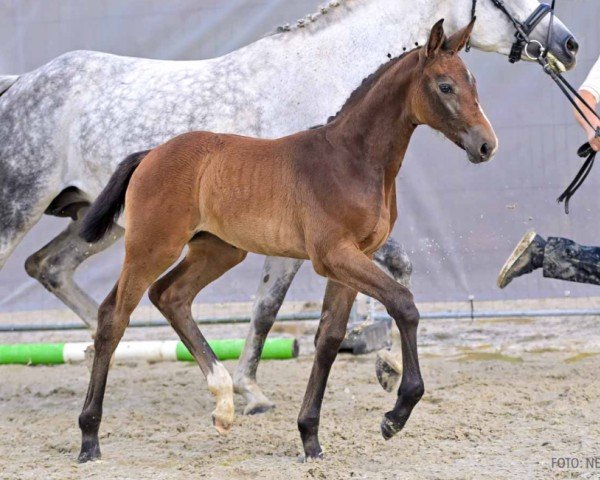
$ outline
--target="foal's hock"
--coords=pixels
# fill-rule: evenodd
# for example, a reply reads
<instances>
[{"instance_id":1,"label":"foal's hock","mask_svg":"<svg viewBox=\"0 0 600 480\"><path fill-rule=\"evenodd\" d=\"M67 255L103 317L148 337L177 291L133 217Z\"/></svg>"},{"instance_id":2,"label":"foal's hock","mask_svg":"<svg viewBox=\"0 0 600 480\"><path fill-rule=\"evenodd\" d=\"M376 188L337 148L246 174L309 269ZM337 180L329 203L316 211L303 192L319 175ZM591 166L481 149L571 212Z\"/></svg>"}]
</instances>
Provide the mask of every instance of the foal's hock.
<instances>
[{"instance_id":1,"label":"foal's hock","mask_svg":"<svg viewBox=\"0 0 600 480\"><path fill-rule=\"evenodd\" d=\"M80 419L83 438L80 461L99 458L98 432L109 360L123 334L130 315L148 287L151 300L167 318L199 364L218 403L212 417L218 432L225 433L233 422L233 390L230 376L214 355L192 318L191 303L199 291L245 258L247 252L311 260L316 271L328 279L313 368L298 421L306 457L318 457L322 453L318 438L319 413L329 372L344 335L349 311L358 290L382 302L402 333L403 373L395 407L385 415L381 428L386 439L402 429L424 390L417 357L416 336L419 315L410 292L376 267L369 257L387 240L397 217L395 179L416 126L426 124L440 131L465 151L473 164L489 160L496 151L497 139L479 104L474 79L457 54L467 42L474 22L447 39L440 20L432 29L427 45L384 64L352 94L343 107L325 126L274 140L268 140L205 132L183 134L150 151L145 157L128 157L88 213L82 232L89 241L101 238L105 228L125 204L126 256L118 283L100 308L93 366L89 390ZM157 281L179 256L186 245L190 248L183 262Z\"/></svg>"}]
</instances>

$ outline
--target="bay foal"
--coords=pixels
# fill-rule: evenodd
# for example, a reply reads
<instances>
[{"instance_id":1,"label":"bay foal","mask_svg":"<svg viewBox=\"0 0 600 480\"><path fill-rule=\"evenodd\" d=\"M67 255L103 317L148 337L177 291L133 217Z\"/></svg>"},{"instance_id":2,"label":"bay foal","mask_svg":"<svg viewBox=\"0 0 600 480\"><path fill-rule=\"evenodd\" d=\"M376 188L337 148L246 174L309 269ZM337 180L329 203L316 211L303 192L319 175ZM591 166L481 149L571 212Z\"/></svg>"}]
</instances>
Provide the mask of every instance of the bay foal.
<instances>
[{"instance_id":1,"label":"bay foal","mask_svg":"<svg viewBox=\"0 0 600 480\"><path fill-rule=\"evenodd\" d=\"M395 407L385 415L381 428L386 439L401 430L424 391L417 355L416 335L419 316L410 291L390 278L372 263L371 256L389 237L397 215L395 180L414 129L421 123L434 127L465 150L473 164L488 160L496 151L497 139L478 102L474 79L456 53L466 44L474 23L446 39L441 20L432 29L427 45L388 62L363 82L326 126L272 141L231 135L197 132L181 135L150 151L132 155L123 161L88 213L81 234L90 243L102 238L125 205L126 255L119 281L99 309L96 349L88 392L79 421L82 434L81 462L100 457L98 434L109 362L134 310L147 288L152 301L166 317L200 365L217 403L212 419L218 432L227 432L233 420L233 387L228 371L217 360L191 316L191 304L200 290L244 259L247 252L312 260L315 271L328 278L313 367L298 421L306 457L318 457L322 453L318 438L319 415L328 375L344 335L349 312L358 290L382 302L400 329L403 355L403 372ZM186 244L189 249L183 261L161 279L156 280L179 257Z\"/></svg>"}]
</instances>

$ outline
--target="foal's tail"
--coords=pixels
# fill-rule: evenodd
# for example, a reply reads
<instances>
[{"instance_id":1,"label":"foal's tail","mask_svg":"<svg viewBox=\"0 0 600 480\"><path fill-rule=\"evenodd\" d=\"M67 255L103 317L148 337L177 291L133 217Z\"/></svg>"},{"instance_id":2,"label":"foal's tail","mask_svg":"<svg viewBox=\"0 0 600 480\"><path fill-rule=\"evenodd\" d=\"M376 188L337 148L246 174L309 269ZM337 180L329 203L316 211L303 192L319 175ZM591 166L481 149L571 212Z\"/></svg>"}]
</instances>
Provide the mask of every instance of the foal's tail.
<instances>
[{"instance_id":1,"label":"foal's tail","mask_svg":"<svg viewBox=\"0 0 600 480\"><path fill-rule=\"evenodd\" d=\"M148 150L132 154L127 157L120 163L107 184L90 208L84 218L79 234L86 242L95 243L102 239L110 229L114 222L120 215L124 207L126 190L132 175L143 159L150 152Z\"/></svg>"}]
</instances>

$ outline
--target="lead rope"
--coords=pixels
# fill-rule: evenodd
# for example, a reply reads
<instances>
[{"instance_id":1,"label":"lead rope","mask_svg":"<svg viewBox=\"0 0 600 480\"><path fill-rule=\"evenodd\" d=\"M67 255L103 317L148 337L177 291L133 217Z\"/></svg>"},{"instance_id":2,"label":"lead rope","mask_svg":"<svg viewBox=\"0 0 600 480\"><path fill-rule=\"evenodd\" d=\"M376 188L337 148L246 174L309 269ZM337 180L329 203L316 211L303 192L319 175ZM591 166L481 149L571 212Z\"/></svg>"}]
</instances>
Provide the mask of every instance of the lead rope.
<instances>
[{"instance_id":1,"label":"lead rope","mask_svg":"<svg viewBox=\"0 0 600 480\"><path fill-rule=\"evenodd\" d=\"M583 98L575 88L559 73L554 72L546 61L544 66L544 71L550 75L579 114L593 131L595 131L595 137L600 138L600 127L595 128L588 117L574 99L575 98L581 102L599 121L600 117L596 112ZM583 158L588 157L577 173L574 179L565 190L557 199L557 203L565 202L565 213L569 215L569 202L571 198L581 186L593 167L596 155L589 142L585 142L578 150L578 156Z\"/></svg>"},{"instance_id":2,"label":"lead rope","mask_svg":"<svg viewBox=\"0 0 600 480\"><path fill-rule=\"evenodd\" d=\"M587 157L584 163L576 175L574 179L565 190L557 199L557 202L564 202L565 213L569 215L569 202L572 197L584 182L591 170L594 164L596 153L591 147L589 143L587 142L579 148L578 155L581 157Z\"/></svg>"}]
</instances>

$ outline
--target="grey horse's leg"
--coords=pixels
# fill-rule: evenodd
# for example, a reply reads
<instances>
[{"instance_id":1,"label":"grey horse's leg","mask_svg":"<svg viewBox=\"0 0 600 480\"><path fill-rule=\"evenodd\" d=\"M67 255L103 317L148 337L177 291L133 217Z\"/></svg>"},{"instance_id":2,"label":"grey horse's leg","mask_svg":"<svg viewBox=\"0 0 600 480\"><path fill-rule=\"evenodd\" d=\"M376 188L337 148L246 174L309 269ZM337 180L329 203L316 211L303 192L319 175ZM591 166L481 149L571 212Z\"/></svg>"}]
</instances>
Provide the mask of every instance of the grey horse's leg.
<instances>
[{"instance_id":1,"label":"grey horse's leg","mask_svg":"<svg viewBox=\"0 0 600 480\"><path fill-rule=\"evenodd\" d=\"M412 264L408 255L402 245L391 238L389 238L387 242L374 254L373 259L378 266L406 288L410 288L411 277L412 273ZM391 350L385 349L380 350L377 354L376 363L376 373L379 383L386 391L391 392L395 390L401 378L402 370L401 345L401 340L398 332L393 329L391 334L392 336L392 345Z\"/></svg>"},{"instance_id":2,"label":"grey horse's leg","mask_svg":"<svg viewBox=\"0 0 600 480\"><path fill-rule=\"evenodd\" d=\"M267 257L264 265L257 297L253 307L250 330L247 336L244 348L234 374L234 386L235 392L243 395L247 403L243 414L253 414L265 412L275 406L263 393L256 382L256 373L265 340L273 324L291 283L303 261L294 259L275 257Z\"/></svg>"},{"instance_id":3,"label":"grey horse's leg","mask_svg":"<svg viewBox=\"0 0 600 480\"><path fill-rule=\"evenodd\" d=\"M413 268L409 257L403 245L390 237L382 247L374 253L373 258L376 264L406 288L410 288L411 278Z\"/></svg>"},{"instance_id":4,"label":"grey horse's leg","mask_svg":"<svg viewBox=\"0 0 600 480\"><path fill-rule=\"evenodd\" d=\"M91 244L84 241L78 234L80 224L87 207L78 211L77 220L70 222L67 228L45 246L27 259L25 264L25 268L28 274L37 280L49 291L57 297L81 318L94 334L97 327L98 304L76 284L73 277L78 266L89 257L104 250L113 244L123 235L123 229L115 224L109 234L97 243Z\"/></svg>"}]
</instances>

